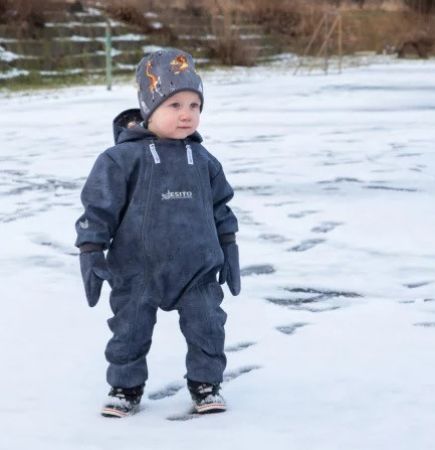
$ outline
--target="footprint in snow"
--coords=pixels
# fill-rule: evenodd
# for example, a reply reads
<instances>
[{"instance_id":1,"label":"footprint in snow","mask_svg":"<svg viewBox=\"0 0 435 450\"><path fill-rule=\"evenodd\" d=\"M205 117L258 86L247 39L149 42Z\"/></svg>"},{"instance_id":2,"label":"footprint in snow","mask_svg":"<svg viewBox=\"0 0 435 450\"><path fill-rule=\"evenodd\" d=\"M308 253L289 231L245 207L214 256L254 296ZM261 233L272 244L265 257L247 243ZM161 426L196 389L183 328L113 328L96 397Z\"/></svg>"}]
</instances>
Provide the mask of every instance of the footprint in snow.
<instances>
[{"instance_id":1,"label":"footprint in snow","mask_svg":"<svg viewBox=\"0 0 435 450\"><path fill-rule=\"evenodd\" d=\"M414 188L403 188L390 186L380 185L370 185L366 186L363 186L364 189L381 190L393 191L402 192L418 192L418 189Z\"/></svg>"},{"instance_id":2,"label":"footprint in snow","mask_svg":"<svg viewBox=\"0 0 435 450\"><path fill-rule=\"evenodd\" d=\"M270 297L266 298L267 301L276 305L286 307L291 309L308 311L311 312L322 312L336 310L346 305L345 301L354 298L361 298L361 295L353 292L339 291L324 290L309 288L285 288L282 290L286 293L286 297Z\"/></svg>"},{"instance_id":3,"label":"footprint in snow","mask_svg":"<svg viewBox=\"0 0 435 450\"><path fill-rule=\"evenodd\" d=\"M288 324L290 325L280 326L276 327L276 329L282 333L287 335L291 335L294 334L297 329L305 326L309 324L308 323L302 322L296 322L298 323Z\"/></svg>"},{"instance_id":4,"label":"footprint in snow","mask_svg":"<svg viewBox=\"0 0 435 450\"><path fill-rule=\"evenodd\" d=\"M415 323L412 325L416 326L428 328L435 328L435 322L418 322L420 323Z\"/></svg>"},{"instance_id":5,"label":"footprint in snow","mask_svg":"<svg viewBox=\"0 0 435 450\"><path fill-rule=\"evenodd\" d=\"M182 382L174 382L167 385L163 388L159 390L153 392L148 395L149 400L161 400L175 395L182 389L187 385ZM247 366L243 366L237 369L230 371L225 372L223 375L223 382L228 382L234 380L242 375L261 368L261 366L255 365L249 365Z\"/></svg>"},{"instance_id":6,"label":"footprint in snow","mask_svg":"<svg viewBox=\"0 0 435 450\"><path fill-rule=\"evenodd\" d=\"M348 183L361 183L362 181L356 178L348 177L338 177L332 180L323 180L318 182L318 184L329 184Z\"/></svg>"},{"instance_id":7,"label":"footprint in snow","mask_svg":"<svg viewBox=\"0 0 435 450\"><path fill-rule=\"evenodd\" d=\"M247 185L249 186L236 186L234 187L234 191L239 192L244 192L251 193L257 196L272 196L274 193L274 187L270 185L255 185L251 186Z\"/></svg>"},{"instance_id":8,"label":"footprint in snow","mask_svg":"<svg viewBox=\"0 0 435 450\"><path fill-rule=\"evenodd\" d=\"M161 400L165 398L173 396L177 393L183 388L185 387L185 383L179 382L174 382L167 385L163 388L159 390L153 392L148 395L149 400Z\"/></svg>"},{"instance_id":9,"label":"footprint in snow","mask_svg":"<svg viewBox=\"0 0 435 450\"><path fill-rule=\"evenodd\" d=\"M278 234L269 234L263 233L258 236L259 238L260 239L271 242L276 243L282 243L290 241L292 239L289 239L282 235Z\"/></svg>"},{"instance_id":10,"label":"footprint in snow","mask_svg":"<svg viewBox=\"0 0 435 450\"><path fill-rule=\"evenodd\" d=\"M309 240L304 240L300 243L299 244L288 249L287 250L287 251L294 252L303 252L311 249L324 242L325 242L325 239L307 239Z\"/></svg>"},{"instance_id":11,"label":"footprint in snow","mask_svg":"<svg viewBox=\"0 0 435 450\"><path fill-rule=\"evenodd\" d=\"M237 207L234 207L233 209L237 216L239 223L246 225L252 225L256 226L261 225L261 223L253 219L251 212L242 209Z\"/></svg>"},{"instance_id":12,"label":"footprint in snow","mask_svg":"<svg viewBox=\"0 0 435 450\"><path fill-rule=\"evenodd\" d=\"M341 222L327 221L323 222L319 225L312 228L311 231L317 233L327 233L333 230L342 224Z\"/></svg>"},{"instance_id":13,"label":"footprint in snow","mask_svg":"<svg viewBox=\"0 0 435 450\"><path fill-rule=\"evenodd\" d=\"M247 167L245 168L240 168L229 171L230 174L252 173L253 171L254 173L263 172L256 167Z\"/></svg>"},{"instance_id":14,"label":"footprint in snow","mask_svg":"<svg viewBox=\"0 0 435 450\"><path fill-rule=\"evenodd\" d=\"M300 203L299 201L293 200L285 200L287 201L283 201L271 203L265 203L265 206L278 207L287 205Z\"/></svg>"},{"instance_id":15,"label":"footprint in snow","mask_svg":"<svg viewBox=\"0 0 435 450\"><path fill-rule=\"evenodd\" d=\"M266 264L262 265L254 265L248 266L244 268L240 271L241 276L260 275L266 274L270 274L275 272L275 268L271 265Z\"/></svg>"},{"instance_id":16,"label":"footprint in snow","mask_svg":"<svg viewBox=\"0 0 435 450\"><path fill-rule=\"evenodd\" d=\"M314 210L305 210L301 211L293 213L289 213L287 216L287 217L296 219L301 218L303 218L309 215L315 214L319 212L320 211Z\"/></svg>"},{"instance_id":17,"label":"footprint in snow","mask_svg":"<svg viewBox=\"0 0 435 450\"><path fill-rule=\"evenodd\" d=\"M246 365L248 366L243 366L238 368L231 371L226 371L223 376L223 380L224 382L228 382L233 380L245 374L261 368L261 366L257 365Z\"/></svg>"},{"instance_id":18,"label":"footprint in snow","mask_svg":"<svg viewBox=\"0 0 435 450\"><path fill-rule=\"evenodd\" d=\"M255 342L245 341L247 342L242 342L232 345L228 346L225 348L225 352L238 352L246 349L256 344Z\"/></svg>"},{"instance_id":19,"label":"footprint in snow","mask_svg":"<svg viewBox=\"0 0 435 450\"><path fill-rule=\"evenodd\" d=\"M229 382L243 375L259 369L262 367L258 365L247 365L234 370L225 372L223 376L223 383ZM206 414L197 414L192 406L185 411L181 413L171 415L166 417L167 420L172 421L187 421L200 418L201 417L205 418L210 415Z\"/></svg>"},{"instance_id":20,"label":"footprint in snow","mask_svg":"<svg viewBox=\"0 0 435 450\"><path fill-rule=\"evenodd\" d=\"M402 154L397 154L396 157L401 158L409 157L413 157L422 156L422 154L420 153L400 153Z\"/></svg>"},{"instance_id":21,"label":"footprint in snow","mask_svg":"<svg viewBox=\"0 0 435 450\"><path fill-rule=\"evenodd\" d=\"M42 246L50 248L60 253L65 254L71 256L78 256L78 251L74 247L68 246L61 243L52 239L49 235L39 234L34 234L31 238L32 242Z\"/></svg>"},{"instance_id":22,"label":"footprint in snow","mask_svg":"<svg viewBox=\"0 0 435 450\"><path fill-rule=\"evenodd\" d=\"M432 281L419 281L421 282L416 282L403 284L403 286L409 288L409 289L413 289L421 287L428 285L432 283Z\"/></svg>"}]
</instances>

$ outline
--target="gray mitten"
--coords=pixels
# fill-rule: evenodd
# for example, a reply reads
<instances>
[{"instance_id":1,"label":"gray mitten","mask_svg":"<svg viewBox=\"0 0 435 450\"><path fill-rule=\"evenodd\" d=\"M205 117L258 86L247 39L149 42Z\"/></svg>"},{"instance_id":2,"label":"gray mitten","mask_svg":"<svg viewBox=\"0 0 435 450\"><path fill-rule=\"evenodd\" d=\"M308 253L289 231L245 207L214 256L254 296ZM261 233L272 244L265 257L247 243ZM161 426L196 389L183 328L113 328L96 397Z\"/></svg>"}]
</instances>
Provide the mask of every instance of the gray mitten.
<instances>
[{"instance_id":1,"label":"gray mitten","mask_svg":"<svg viewBox=\"0 0 435 450\"><path fill-rule=\"evenodd\" d=\"M112 277L108 269L105 256L102 250L100 251L85 251L80 254L80 265L82 277L85 289L86 296L89 306L92 307L97 304L101 293L102 285L104 280L111 281Z\"/></svg>"},{"instance_id":2,"label":"gray mitten","mask_svg":"<svg viewBox=\"0 0 435 450\"><path fill-rule=\"evenodd\" d=\"M223 285L226 281L232 295L236 296L240 293L241 287L240 275L238 245L234 242L230 242L228 243L221 243L224 254L224 263L221 270L219 274L219 283Z\"/></svg>"}]
</instances>

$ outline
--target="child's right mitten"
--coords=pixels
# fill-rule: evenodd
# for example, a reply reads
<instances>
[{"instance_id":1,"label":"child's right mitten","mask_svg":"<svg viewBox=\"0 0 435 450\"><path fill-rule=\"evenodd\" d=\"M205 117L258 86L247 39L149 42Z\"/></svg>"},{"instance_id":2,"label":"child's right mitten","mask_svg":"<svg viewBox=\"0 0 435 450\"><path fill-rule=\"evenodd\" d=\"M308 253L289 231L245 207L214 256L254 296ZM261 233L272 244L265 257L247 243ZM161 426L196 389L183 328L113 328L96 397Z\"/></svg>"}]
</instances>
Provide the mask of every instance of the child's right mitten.
<instances>
[{"instance_id":1,"label":"child's right mitten","mask_svg":"<svg viewBox=\"0 0 435 450\"><path fill-rule=\"evenodd\" d=\"M105 280L109 281L112 277L108 269L105 256L102 250L96 250L86 251L86 246L80 248L81 251L80 256L80 267L87 300L90 307L96 306L100 297L103 281Z\"/></svg>"}]
</instances>

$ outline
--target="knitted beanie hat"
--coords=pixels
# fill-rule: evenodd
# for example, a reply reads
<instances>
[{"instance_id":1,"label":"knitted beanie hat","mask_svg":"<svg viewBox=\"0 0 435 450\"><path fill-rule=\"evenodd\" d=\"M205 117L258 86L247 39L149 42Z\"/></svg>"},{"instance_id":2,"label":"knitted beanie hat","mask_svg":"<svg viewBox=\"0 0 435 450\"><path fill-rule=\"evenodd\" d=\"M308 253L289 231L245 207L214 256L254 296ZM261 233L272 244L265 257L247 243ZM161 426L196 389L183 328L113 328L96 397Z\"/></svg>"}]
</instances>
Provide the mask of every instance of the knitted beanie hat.
<instances>
[{"instance_id":1,"label":"knitted beanie hat","mask_svg":"<svg viewBox=\"0 0 435 450\"><path fill-rule=\"evenodd\" d=\"M181 91L189 90L198 94L201 101L201 112L203 107L203 87L201 79L195 70L193 59L191 55L181 50L171 48L167 48L145 55L139 63L136 72L136 79L138 86L138 97L142 116L146 126L151 115L159 105L171 96Z\"/></svg>"}]
</instances>

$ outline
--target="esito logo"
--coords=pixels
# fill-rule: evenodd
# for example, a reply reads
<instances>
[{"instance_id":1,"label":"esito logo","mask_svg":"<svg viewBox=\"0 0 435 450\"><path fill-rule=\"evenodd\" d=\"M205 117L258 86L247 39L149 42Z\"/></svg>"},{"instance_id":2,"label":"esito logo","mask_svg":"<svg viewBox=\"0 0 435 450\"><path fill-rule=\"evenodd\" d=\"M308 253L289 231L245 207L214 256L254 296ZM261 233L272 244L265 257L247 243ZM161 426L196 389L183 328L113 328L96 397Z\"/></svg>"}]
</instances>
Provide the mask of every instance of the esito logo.
<instances>
[{"instance_id":1,"label":"esito logo","mask_svg":"<svg viewBox=\"0 0 435 450\"><path fill-rule=\"evenodd\" d=\"M162 200L167 200L188 199L192 199L193 195L191 191L169 191L169 189L166 193L162 193Z\"/></svg>"}]
</instances>

